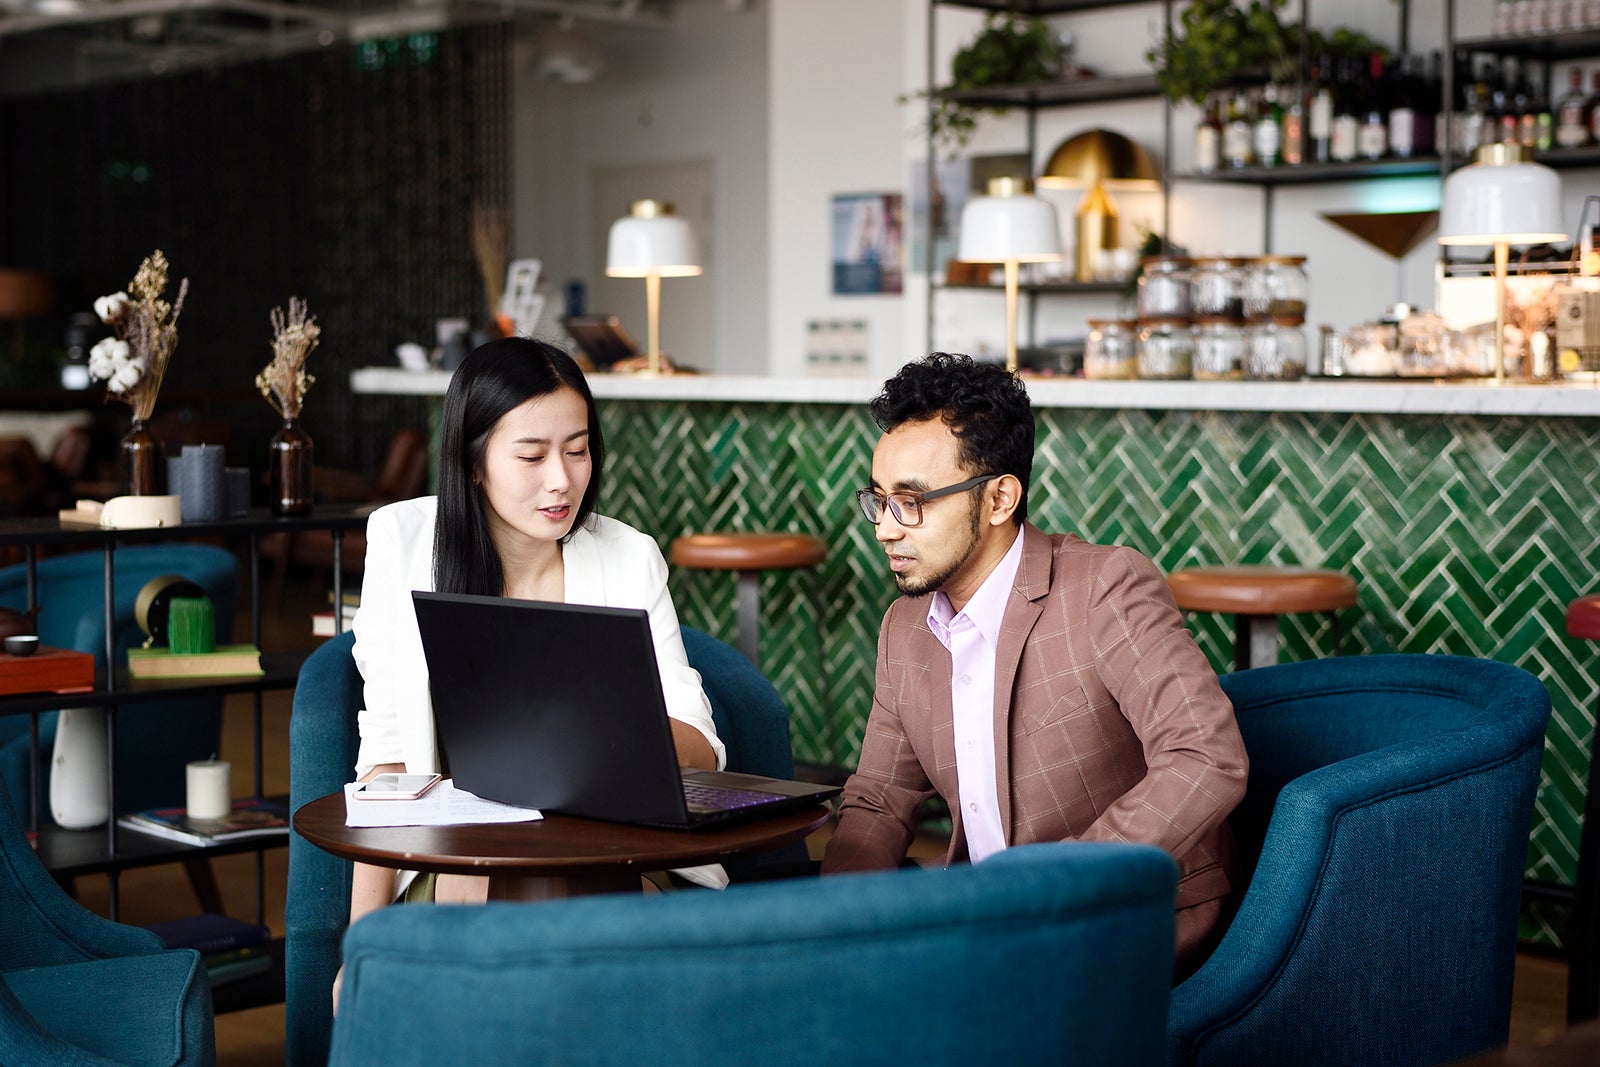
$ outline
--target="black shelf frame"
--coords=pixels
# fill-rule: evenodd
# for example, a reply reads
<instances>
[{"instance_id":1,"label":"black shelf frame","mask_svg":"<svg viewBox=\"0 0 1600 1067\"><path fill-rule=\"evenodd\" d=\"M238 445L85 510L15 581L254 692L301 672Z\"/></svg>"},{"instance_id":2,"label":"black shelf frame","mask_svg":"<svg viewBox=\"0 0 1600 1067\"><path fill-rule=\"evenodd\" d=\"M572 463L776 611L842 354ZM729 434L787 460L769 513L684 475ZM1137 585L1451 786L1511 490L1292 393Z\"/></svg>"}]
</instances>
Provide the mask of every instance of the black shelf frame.
<instances>
[{"instance_id":1,"label":"black shelf frame","mask_svg":"<svg viewBox=\"0 0 1600 1067\"><path fill-rule=\"evenodd\" d=\"M1162 92L1153 73L1127 75L1101 76L1006 86L996 86L967 90L948 89L936 90L931 93L933 98L980 107L1006 108L1013 107L1054 107L1159 97Z\"/></svg>"},{"instance_id":2,"label":"black shelf frame","mask_svg":"<svg viewBox=\"0 0 1600 1067\"><path fill-rule=\"evenodd\" d=\"M261 540L264 536L326 530L333 539L333 582L335 602L343 602L342 549L345 531L364 528L374 504L321 506L304 516L278 517L261 508L243 517L165 527L118 529L64 523L55 518L22 518L0 521L0 545L23 547L28 609L38 607L37 562L40 547L88 550L99 547L103 554L105 647L93 690L87 693L29 693L0 695L0 715L30 714L30 761L36 769L41 763L38 714L67 705L101 707L106 711L108 800L115 797L117 707L151 701L175 695L223 695L247 692L253 696L253 795L263 794L262 736L263 720L262 693L295 685L302 654L263 653L261 676L133 680L116 661L114 608L115 549L120 545L179 540L248 539L251 645L261 646ZM121 869L157 861L144 859L150 852L125 843L112 816L103 830L79 831L102 840L103 855L95 868L108 876L108 908L113 921L119 914L118 874ZM261 848L272 846L257 839L242 847L182 845L180 850L164 849L173 860L204 858L219 851L257 851L257 922L263 921L265 893ZM41 841L41 857L52 873L66 874L52 866L53 850L46 846L59 830L42 826L39 774L32 775L28 831ZM335 630L342 628L342 617L335 612Z\"/></svg>"},{"instance_id":3,"label":"black shelf frame","mask_svg":"<svg viewBox=\"0 0 1600 1067\"><path fill-rule=\"evenodd\" d=\"M1544 61L1591 58L1600 53L1600 30L1566 32L1558 35L1525 35L1494 38L1468 38L1455 40L1452 47L1457 51L1532 59Z\"/></svg>"},{"instance_id":4,"label":"black shelf frame","mask_svg":"<svg viewBox=\"0 0 1600 1067\"><path fill-rule=\"evenodd\" d=\"M1436 155L1401 159L1395 158L1345 163L1313 163L1272 167L1223 168L1210 173L1186 172L1172 175L1174 180L1199 182L1245 184L1266 187L1289 185L1324 184L1349 180L1363 180L1436 175L1440 173L1441 161Z\"/></svg>"},{"instance_id":5,"label":"black shelf frame","mask_svg":"<svg viewBox=\"0 0 1600 1067\"><path fill-rule=\"evenodd\" d=\"M1024 15L1045 16L1086 12L1100 9L1136 5L1154 2L1154 0L944 0L947 6L960 7L997 12L1014 11Z\"/></svg>"},{"instance_id":6,"label":"black shelf frame","mask_svg":"<svg viewBox=\"0 0 1600 1067\"><path fill-rule=\"evenodd\" d=\"M1094 295L1117 294L1126 288L1127 282L1111 281L1019 283L1018 292L1040 295ZM955 291L979 291L1003 294L1005 290L1003 286L983 283L944 283L934 285L934 290Z\"/></svg>"}]
</instances>

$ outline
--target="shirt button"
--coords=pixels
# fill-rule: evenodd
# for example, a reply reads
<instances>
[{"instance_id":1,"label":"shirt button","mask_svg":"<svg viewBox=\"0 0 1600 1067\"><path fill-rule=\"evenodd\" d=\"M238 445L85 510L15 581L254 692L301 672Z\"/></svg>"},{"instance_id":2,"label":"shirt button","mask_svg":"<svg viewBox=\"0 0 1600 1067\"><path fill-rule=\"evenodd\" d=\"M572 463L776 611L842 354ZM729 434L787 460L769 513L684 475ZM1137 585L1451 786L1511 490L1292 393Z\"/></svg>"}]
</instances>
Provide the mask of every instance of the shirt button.
<instances>
[{"instance_id":1,"label":"shirt button","mask_svg":"<svg viewBox=\"0 0 1600 1067\"><path fill-rule=\"evenodd\" d=\"M969 749L975 746L975 741L971 739L966 740L966 745Z\"/></svg>"},{"instance_id":2,"label":"shirt button","mask_svg":"<svg viewBox=\"0 0 1600 1067\"><path fill-rule=\"evenodd\" d=\"M970 675L963 674L959 680L963 686L972 684Z\"/></svg>"},{"instance_id":3,"label":"shirt button","mask_svg":"<svg viewBox=\"0 0 1600 1067\"><path fill-rule=\"evenodd\" d=\"M979 809L978 805L974 802L969 804L969 811L974 814L978 813Z\"/></svg>"}]
</instances>

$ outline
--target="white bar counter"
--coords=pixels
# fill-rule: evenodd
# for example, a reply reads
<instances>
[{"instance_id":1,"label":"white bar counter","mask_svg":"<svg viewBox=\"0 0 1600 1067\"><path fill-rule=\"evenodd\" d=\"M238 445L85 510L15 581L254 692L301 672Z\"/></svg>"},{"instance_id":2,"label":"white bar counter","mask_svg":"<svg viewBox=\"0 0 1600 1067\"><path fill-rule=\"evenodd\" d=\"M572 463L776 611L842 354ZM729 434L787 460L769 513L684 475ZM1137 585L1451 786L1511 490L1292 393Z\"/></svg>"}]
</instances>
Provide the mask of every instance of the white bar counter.
<instances>
[{"instance_id":1,"label":"white bar counter","mask_svg":"<svg viewBox=\"0 0 1600 1067\"><path fill-rule=\"evenodd\" d=\"M1600 382L1495 385L1491 380L1449 381L1399 381L1318 379L1290 382L1224 381L1088 381L1060 378L1024 377L1035 406L1057 408L1525 416L1600 416ZM651 377L595 374L588 378L595 396L602 399L782 403L865 404L881 387L879 379L698 375ZM352 371L350 388L356 394L444 395L451 374L441 371L412 372L400 368L370 367Z\"/></svg>"}]
</instances>

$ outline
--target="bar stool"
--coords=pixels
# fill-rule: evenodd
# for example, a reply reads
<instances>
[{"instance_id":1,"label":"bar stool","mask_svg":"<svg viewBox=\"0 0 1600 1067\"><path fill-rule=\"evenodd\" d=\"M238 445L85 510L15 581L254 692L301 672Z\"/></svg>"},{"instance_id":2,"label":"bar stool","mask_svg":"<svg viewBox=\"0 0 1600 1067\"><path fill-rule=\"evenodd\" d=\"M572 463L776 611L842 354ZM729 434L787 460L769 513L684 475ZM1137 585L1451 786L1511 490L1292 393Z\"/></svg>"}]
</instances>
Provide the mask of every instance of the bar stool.
<instances>
[{"instance_id":1,"label":"bar stool","mask_svg":"<svg viewBox=\"0 0 1600 1067\"><path fill-rule=\"evenodd\" d=\"M1278 616L1287 613L1317 612L1331 615L1336 655L1341 642L1337 611L1357 604L1357 587L1354 579L1338 571L1278 565L1192 566L1172 571L1167 581L1179 608L1185 612L1204 611L1235 615L1235 670L1248 669L1253 663L1268 664L1277 661L1279 644Z\"/></svg>"},{"instance_id":2,"label":"bar stool","mask_svg":"<svg viewBox=\"0 0 1600 1067\"><path fill-rule=\"evenodd\" d=\"M1596 868L1600 857L1600 763L1600 720L1597 720L1597 733L1591 742L1591 758L1578 853L1578 862L1571 922L1564 941L1568 965L1568 1021L1575 1022L1595 1018L1600 1012L1600 871ZM1600 640L1600 595L1590 595L1573 600L1567 607L1565 618L1566 631L1569 636L1585 640Z\"/></svg>"},{"instance_id":3,"label":"bar stool","mask_svg":"<svg viewBox=\"0 0 1600 1067\"><path fill-rule=\"evenodd\" d=\"M674 565L697 570L729 570L737 572L736 607L738 646L748 659L759 666L760 605L759 598L762 572L769 570L811 568L826 559L826 544L821 539L807 535L788 533L756 533L738 534L698 533L680 536L670 545L670 560ZM818 630L818 662L823 659L819 623Z\"/></svg>"}]
</instances>

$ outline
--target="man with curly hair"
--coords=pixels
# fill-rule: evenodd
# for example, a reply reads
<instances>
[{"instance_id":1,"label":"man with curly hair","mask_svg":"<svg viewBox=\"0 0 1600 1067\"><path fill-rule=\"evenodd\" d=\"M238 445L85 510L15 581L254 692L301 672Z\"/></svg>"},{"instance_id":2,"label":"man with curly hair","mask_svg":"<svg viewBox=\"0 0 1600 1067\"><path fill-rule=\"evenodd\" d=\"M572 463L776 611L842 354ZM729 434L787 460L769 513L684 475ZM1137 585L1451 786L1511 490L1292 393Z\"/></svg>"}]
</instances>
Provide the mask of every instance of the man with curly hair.
<instances>
[{"instance_id":1,"label":"man with curly hair","mask_svg":"<svg viewBox=\"0 0 1600 1067\"><path fill-rule=\"evenodd\" d=\"M1164 847L1179 864L1176 974L1187 975L1209 954L1225 923L1237 866L1226 817L1243 795L1248 764L1230 703L1189 633L1157 566L1133 549L1090 544L1071 534L1047 534L1026 521L1035 422L1023 382L999 366L940 352L899 370L871 405L883 435L874 450L870 487L856 493L902 595L886 612L879 638L874 697L858 768L845 787L839 822L823 861L823 873L893 868L905 860L921 804L937 792L952 810L952 836L945 862L977 861L1011 845L1060 840L1141 842Z\"/></svg>"}]
</instances>

